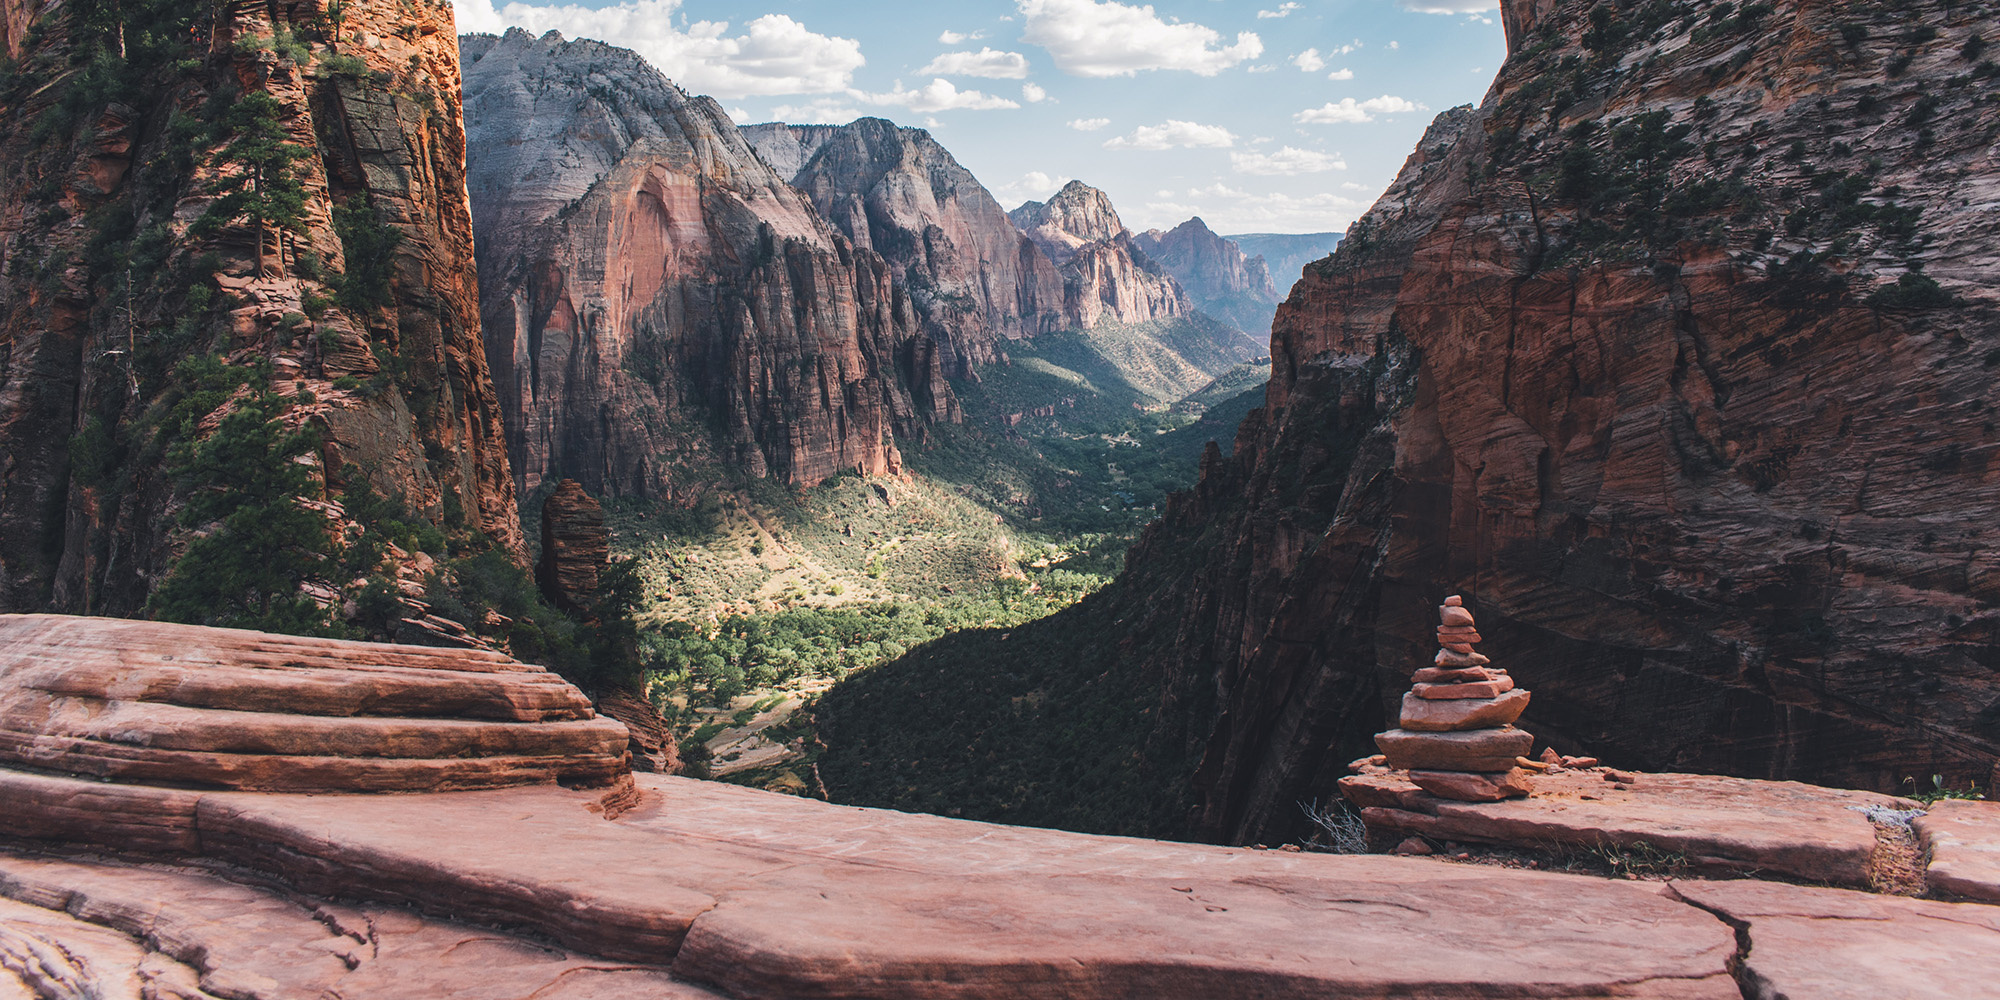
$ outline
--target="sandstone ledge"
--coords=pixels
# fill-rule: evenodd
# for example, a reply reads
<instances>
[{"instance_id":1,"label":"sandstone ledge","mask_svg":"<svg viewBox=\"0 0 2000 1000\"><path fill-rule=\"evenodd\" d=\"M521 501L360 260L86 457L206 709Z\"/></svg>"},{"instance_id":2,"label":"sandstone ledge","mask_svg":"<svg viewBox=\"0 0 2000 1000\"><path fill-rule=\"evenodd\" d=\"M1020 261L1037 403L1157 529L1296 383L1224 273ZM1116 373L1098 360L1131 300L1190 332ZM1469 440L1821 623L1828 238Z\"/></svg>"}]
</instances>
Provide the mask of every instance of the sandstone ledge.
<instances>
[{"instance_id":1,"label":"sandstone ledge","mask_svg":"<svg viewBox=\"0 0 2000 1000\"><path fill-rule=\"evenodd\" d=\"M1414 834L1434 838L1516 846L1531 849L1649 846L1686 855L1691 863L1708 869L1797 878L1860 887L1867 886L1876 849L1876 830L1862 810L1874 806L1892 809L1914 808L1917 803L1873 793L1825 788L1805 784L1698 775L1637 773L1629 784L1606 781L1607 772L1597 769L1564 771L1535 777L1530 798L1488 803L1454 802L1424 793L1401 774L1378 768L1342 780L1341 790L1361 811L1371 831L1384 838Z\"/></svg>"},{"instance_id":2,"label":"sandstone ledge","mask_svg":"<svg viewBox=\"0 0 2000 1000\"><path fill-rule=\"evenodd\" d=\"M1726 966L1735 946L1728 927L1645 886L1552 874L1483 871L1403 858L1307 855L1096 837L834 806L709 783L645 775L637 779L647 803L610 823L591 813L592 794L547 787L415 796L309 796L219 792L196 795L195 852L272 876L298 891L392 903L547 935L569 951L618 960L745 997L1157 997L1484 996L1736 997ZM34 778L84 792L106 787L65 778Z\"/></svg>"},{"instance_id":3,"label":"sandstone ledge","mask_svg":"<svg viewBox=\"0 0 2000 1000\"><path fill-rule=\"evenodd\" d=\"M2000 903L2000 802L1949 800L1934 803L1925 815L1917 818L1912 824L1931 860L1926 882L1932 891L1990 903Z\"/></svg>"},{"instance_id":4,"label":"sandstone ledge","mask_svg":"<svg viewBox=\"0 0 2000 1000\"><path fill-rule=\"evenodd\" d=\"M434 791L541 783L608 785L625 773L628 733L621 723L596 716L586 696L554 673L491 652L322 640L162 623L46 615L0 615L0 762L41 771L183 787L287 791Z\"/></svg>"},{"instance_id":5,"label":"sandstone ledge","mask_svg":"<svg viewBox=\"0 0 2000 1000\"><path fill-rule=\"evenodd\" d=\"M640 805L606 822L600 793L538 787L423 795L291 795L134 788L0 771L0 797L9 803L0 834L70 841L82 830L104 848L195 855L286 886L283 898L190 868L29 857L0 848L0 895L117 931L202 976L266 976L280 987L230 987L231 997L311 996L337 980L344 996L416 997L459 969L438 955L527 962L520 981L561 985L548 996L1035 998L1154 997L1741 997L1732 963L1788 996L1961 996L2000 951L2000 910L1750 882L1658 885L1393 857L1302 854L1091 836L838 806L690 779L637 775ZM322 958L344 954L341 927L409 928L411 947L384 950L344 975ZM1814 948L1845 948L1837 962L1851 993L1814 993ZM459 997L513 996L484 973L465 973ZM95 827L80 821L82 802L100 803L123 820ZM84 927L43 935L111 949ZM150 937L129 920L138 912L168 932ZM1869 964L1876 945L1912 961ZM178 833L163 838L143 821L149 816ZM502 927L472 933L453 920ZM522 931L558 944L529 947ZM208 964L181 962L206 947ZM391 982L407 960L409 983Z\"/></svg>"},{"instance_id":6,"label":"sandstone ledge","mask_svg":"<svg viewBox=\"0 0 2000 1000\"><path fill-rule=\"evenodd\" d=\"M1739 973L1745 997L1826 1000L1880 1000L1895 997L1971 1000L1993 996L2000 979L2000 907L1947 903L1769 882L1735 881L1731 882L1673 882L1672 894L1729 922L1751 943Z\"/></svg>"}]
</instances>

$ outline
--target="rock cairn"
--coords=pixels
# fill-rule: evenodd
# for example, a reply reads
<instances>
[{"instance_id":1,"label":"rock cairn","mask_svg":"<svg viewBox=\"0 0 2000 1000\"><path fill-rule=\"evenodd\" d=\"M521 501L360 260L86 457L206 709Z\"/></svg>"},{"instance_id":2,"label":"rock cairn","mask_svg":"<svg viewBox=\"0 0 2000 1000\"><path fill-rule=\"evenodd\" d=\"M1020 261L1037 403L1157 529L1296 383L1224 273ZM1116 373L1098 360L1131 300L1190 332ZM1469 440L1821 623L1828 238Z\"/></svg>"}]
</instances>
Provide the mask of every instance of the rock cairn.
<instances>
[{"instance_id":1,"label":"rock cairn","mask_svg":"<svg viewBox=\"0 0 2000 1000\"><path fill-rule=\"evenodd\" d=\"M1529 795L1528 772L1539 765L1522 766L1534 740L1531 734L1513 726L1529 702L1529 691L1516 688L1505 670L1492 666L1490 659L1474 650L1480 639L1474 618L1458 596L1451 596L1439 608L1441 623L1437 630L1440 648L1431 666L1415 671L1413 687L1401 701L1400 728L1377 734L1376 741L1390 767L1409 771L1409 780L1434 796L1462 801L1495 801Z\"/></svg>"}]
</instances>

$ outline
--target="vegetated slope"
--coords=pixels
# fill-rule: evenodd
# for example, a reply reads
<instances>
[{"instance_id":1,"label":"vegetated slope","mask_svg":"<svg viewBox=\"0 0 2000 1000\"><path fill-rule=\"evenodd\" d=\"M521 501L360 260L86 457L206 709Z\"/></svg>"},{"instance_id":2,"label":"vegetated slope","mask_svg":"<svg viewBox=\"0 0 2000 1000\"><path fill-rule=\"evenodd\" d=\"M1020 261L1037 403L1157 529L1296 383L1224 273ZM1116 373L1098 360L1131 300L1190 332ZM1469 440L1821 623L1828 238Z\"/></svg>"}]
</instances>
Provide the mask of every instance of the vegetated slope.
<instances>
[{"instance_id":1,"label":"vegetated slope","mask_svg":"<svg viewBox=\"0 0 2000 1000\"><path fill-rule=\"evenodd\" d=\"M482 315L523 492L556 477L573 477L595 492L654 497L735 474L812 484L845 469L880 474L900 468L895 439L954 416L935 341L922 332L910 301L879 254L857 248L820 218L808 200L759 158L713 99L687 96L628 49L513 30L503 38L469 36L464 42L467 106L475 124L468 153L482 264Z\"/></svg>"},{"instance_id":2,"label":"vegetated slope","mask_svg":"<svg viewBox=\"0 0 2000 1000\"><path fill-rule=\"evenodd\" d=\"M1258 233L1233 235L1224 237L1237 245L1244 254L1265 259L1267 268L1280 298L1289 294L1289 290L1302 277L1305 266L1332 253L1344 235L1340 233L1279 234Z\"/></svg>"},{"instance_id":3,"label":"vegetated slope","mask_svg":"<svg viewBox=\"0 0 2000 1000\"><path fill-rule=\"evenodd\" d=\"M1486 645L1536 696L1522 724L1556 747L1646 768L1702 770L1894 789L1909 774L1988 782L2000 747L2000 687L1990 669L1994 608L1991 358L2000 357L1986 215L2000 189L1991 143L2000 119L1999 75L1982 40L2000 36L1992 9L1952 3L1608 4L1512 0L1502 5L1512 54L1483 105L1441 114L1386 195L1280 307L1268 404L1243 427L1234 458L1206 460L1202 484L1170 505L1112 589L1027 631L1034 645L1078 652L1054 673L993 637L962 636L948 658L924 650L844 684L822 703L826 782L837 799L1009 815L1020 807L984 775L1035 773L1086 754L1112 789L1184 788L1183 834L1233 842L1282 839L1387 722L1410 669L1428 659L1435 603L1454 592L1478 608ZM1099 830L1132 825L1083 798L1036 807L1041 821ZM1087 722L1015 703L1030 693L1097 713ZM1093 698L1098 684L1145 685L1149 697Z\"/></svg>"},{"instance_id":4,"label":"vegetated slope","mask_svg":"<svg viewBox=\"0 0 2000 1000\"><path fill-rule=\"evenodd\" d=\"M386 572L378 561L391 534L456 535L466 545L495 543L518 557L521 539L496 406L478 338L475 278L463 173L457 61L449 6L360 1L323 15L317 6L142 2L38 4L0 3L8 61L0 90L0 234L7 261L0 296L0 610L140 614L281 629L329 629L355 578ZM356 511L356 497L394 497L407 519L395 532Z\"/></svg>"}]
</instances>

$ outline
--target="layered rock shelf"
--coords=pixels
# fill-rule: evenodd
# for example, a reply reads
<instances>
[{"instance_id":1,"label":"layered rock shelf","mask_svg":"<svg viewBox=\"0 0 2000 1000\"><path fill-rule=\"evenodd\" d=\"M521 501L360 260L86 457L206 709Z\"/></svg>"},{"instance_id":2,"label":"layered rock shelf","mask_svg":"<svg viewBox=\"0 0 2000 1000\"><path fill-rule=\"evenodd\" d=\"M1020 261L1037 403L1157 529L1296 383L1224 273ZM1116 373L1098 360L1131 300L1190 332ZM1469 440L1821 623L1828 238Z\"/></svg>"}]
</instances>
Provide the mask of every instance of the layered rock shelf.
<instances>
[{"instance_id":1,"label":"layered rock shelf","mask_svg":"<svg viewBox=\"0 0 2000 1000\"><path fill-rule=\"evenodd\" d=\"M296 791L431 791L538 783L609 784L625 774L626 728L597 716L584 694L554 674L496 653L323 640L158 623L42 615L0 616L0 762L41 771L188 787Z\"/></svg>"},{"instance_id":2,"label":"layered rock shelf","mask_svg":"<svg viewBox=\"0 0 2000 1000\"><path fill-rule=\"evenodd\" d=\"M320 739L353 724L338 760L357 765L381 749L368 722L389 720L431 740L446 723L509 725L508 748L524 755L575 761L564 733L587 726L622 752L625 732L544 671L493 654L306 640L136 622L17 616L0 621L0 707L45 735L65 720L127 710L140 726L37 743L72 747L108 737L143 752L170 738L192 755L87 778L0 760L0 996L279 1000L301 997L439 998L986 998L1631 997L1724 1000L1745 995L1970 997L2000 977L2000 908L1752 882L1628 881L1379 855L1349 856L1100 837L826 804L711 782L644 774L606 790L558 788L559 766L530 775L476 749L453 763L530 786L406 795L344 794L384 787L362 766L314 771L316 795L219 789L211 759L238 754L248 731ZM1857 807L1910 805L1881 797L1744 781L1711 790L1738 809L1682 812L1683 823L1744 833L1744 817L1761 811L1769 871L1789 857L1846 857L1870 827ZM1540 779L1535 799L1480 804L1451 802L1378 774L1365 780L1392 810L1463 820L1466 810L1552 809L1576 769ZM1960 838L1930 837L1941 857L1988 849L1983 812L1941 808ZM144 728L167 708L248 724ZM1669 788L1687 776L1640 775L1634 788ZM1801 877L1840 879L1839 865L1797 868ZM610 745L583 762L603 772Z\"/></svg>"}]
</instances>

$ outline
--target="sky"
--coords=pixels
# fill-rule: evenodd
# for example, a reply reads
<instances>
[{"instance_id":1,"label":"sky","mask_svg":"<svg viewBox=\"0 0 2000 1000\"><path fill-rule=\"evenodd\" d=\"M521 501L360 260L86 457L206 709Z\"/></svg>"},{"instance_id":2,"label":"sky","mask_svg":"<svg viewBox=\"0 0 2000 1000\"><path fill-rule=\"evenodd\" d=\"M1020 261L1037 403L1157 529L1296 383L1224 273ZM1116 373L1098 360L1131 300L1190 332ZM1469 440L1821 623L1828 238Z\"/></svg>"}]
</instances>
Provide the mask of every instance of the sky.
<instances>
[{"instance_id":1,"label":"sky","mask_svg":"<svg viewBox=\"0 0 2000 1000\"><path fill-rule=\"evenodd\" d=\"M870 115L928 129L1009 208L1047 197L1073 178L1102 188L1131 229L1169 228L1197 214L1220 233L1342 231L1386 188L1436 112L1480 100L1505 54L1495 0L1164 0L1150 4L1081 0L592 0L563 4L454 0L460 32L501 32L511 25L634 48L686 90L715 97L738 122L842 123Z\"/></svg>"}]
</instances>

